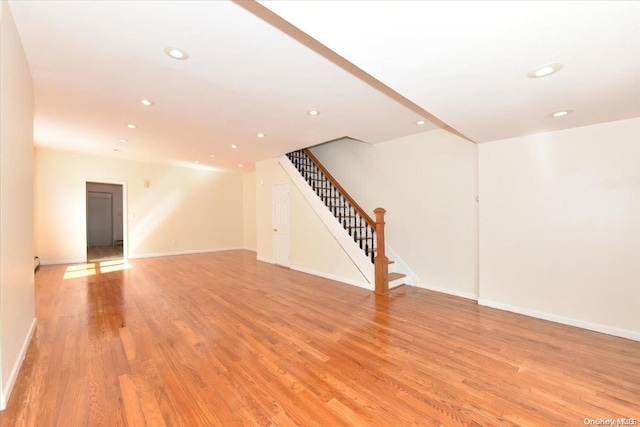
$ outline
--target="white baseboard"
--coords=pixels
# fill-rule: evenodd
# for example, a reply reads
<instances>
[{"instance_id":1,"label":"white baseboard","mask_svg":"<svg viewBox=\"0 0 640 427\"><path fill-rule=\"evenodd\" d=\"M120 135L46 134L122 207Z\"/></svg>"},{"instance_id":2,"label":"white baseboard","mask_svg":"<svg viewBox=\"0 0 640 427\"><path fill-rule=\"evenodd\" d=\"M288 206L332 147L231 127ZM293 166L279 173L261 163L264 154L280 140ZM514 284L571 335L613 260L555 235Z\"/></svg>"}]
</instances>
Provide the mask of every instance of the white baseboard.
<instances>
[{"instance_id":1,"label":"white baseboard","mask_svg":"<svg viewBox=\"0 0 640 427\"><path fill-rule=\"evenodd\" d=\"M426 289L433 291L446 294L476 301L478 300L478 295L474 293L468 292L459 291L446 288L443 288L422 283L413 286Z\"/></svg>"},{"instance_id":2,"label":"white baseboard","mask_svg":"<svg viewBox=\"0 0 640 427\"><path fill-rule=\"evenodd\" d=\"M36 328L37 322L36 318L34 317L28 332L26 336L17 359L12 368L7 382L2 389L2 394L0 398L0 411L6 410L5 409L11 393L16 381L19 372L27 352L31 339Z\"/></svg>"},{"instance_id":3,"label":"white baseboard","mask_svg":"<svg viewBox=\"0 0 640 427\"><path fill-rule=\"evenodd\" d=\"M244 250L252 252L257 253L257 249L255 248L243 247L242 250Z\"/></svg>"},{"instance_id":4,"label":"white baseboard","mask_svg":"<svg viewBox=\"0 0 640 427\"><path fill-rule=\"evenodd\" d=\"M640 332L630 331L598 324L588 322L576 319L550 314L533 310L509 305L484 299L479 299L477 304L524 315L571 326L620 337L636 341L640 341Z\"/></svg>"},{"instance_id":5,"label":"white baseboard","mask_svg":"<svg viewBox=\"0 0 640 427\"><path fill-rule=\"evenodd\" d=\"M86 258L79 258L75 259L71 259L53 260L40 260L40 266L47 265L71 264L86 263Z\"/></svg>"},{"instance_id":6,"label":"white baseboard","mask_svg":"<svg viewBox=\"0 0 640 427\"><path fill-rule=\"evenodd\" d=\"M341 277L322 272L315 271L304 267L296 266L291 265L290 269L313 275L347 284L355 286L369 290L374 290L373 286L367 282L354 280Z\"/></svg>"},{"instance_id":7,"label":"white baseboard","mask_svg":"<svg viewBox=\"0 0 640 427\"><path fill-rule=\"evenodd\" d=\"M228 248L219 248L195 250L177 251L172 252L156 253L136 254L127 256L126 259L138 259L171 256L195 254L240 250L249 250L255 252L255 250L242 247L230 247ZM40 265L46 265L75 264L87 262L86 258L82 258L78 259L47 260L41 260Z\"/></svg>"},{"instance_id":8,"label":"white baseboard","mask_svg":"<svg viewBox=\"0 0 640 427\"><path fill-rule=\"evenodd\" d=\"M259 261L271 264L275 264L274 260L272 260L272 259L259 256L256 257L257 261Z\"/></svg>"},{"instance_id":9,"label":"white baseboard","mask_svg":"<svg viewBox=\"0 0 640 427\"><path fill-rule=\"evenodd\" d=\"M157 253L137 254L128 256L127 259L135 259L150 258L170 256L184 255L197 254L219 252L225 251L244 250L244 248L240 247L233 247L229 248L223 248L209 249L195 250L177 251L173 252Z\"/></svg>"}]
</instances>

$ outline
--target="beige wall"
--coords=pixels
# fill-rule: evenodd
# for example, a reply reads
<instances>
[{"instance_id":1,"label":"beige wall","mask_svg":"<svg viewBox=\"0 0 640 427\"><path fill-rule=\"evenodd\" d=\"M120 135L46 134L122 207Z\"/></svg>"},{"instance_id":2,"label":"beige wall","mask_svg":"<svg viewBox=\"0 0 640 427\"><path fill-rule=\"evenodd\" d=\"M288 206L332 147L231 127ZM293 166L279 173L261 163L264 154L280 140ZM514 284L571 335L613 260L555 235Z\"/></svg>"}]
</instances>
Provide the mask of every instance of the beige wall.
<instances>
[{"instance_id":1,"label":"beige wall","mask_svg":"<svg viewBox=\"0 0 640 427\"><path fill-rule=\"evenodd\" d=\"M477 298L477 146L443 130L435 130L373 145L351 140L341 140L312 148L312 152L364 209L372 213L377 206L386 208L386 240L419 278L421 286L471 298Z\"/></svg>"},{"instance_id":2,"label":"beige wall","mask_svg":"<svg viewBox=\"0 0 640 427\"><path fill-rule=\"evenodd\" d=\"M23 358L29 338L35 324L34 312L33 172L33 83L28 64L7 1L1 1L0 29L0 242L0 325L1 378L0 389L2 396L0 405L3 410Z\"/></svg>"},{"instance_id":3,"label":"beige wall","mask_svg":"<svg viewBox=\"0 0 640 427\"><path fill-rule=\"evenodd\" d=\"M626 120L481 144L479 148L480 190L480 302L607 332L640 339L640 176L640 119Z\"/></svg>"},{"instance_id":4,"label":"beige wall","mask_svg":"<svg viewBox=\"0 0 640 427\"><path fill-rule=\"evenodd\" d=\"M257 251L256 234L256 177L255 171L243 174L243 244L244 248L254 251Z\"/></svg>"},{"instance_id":5,"label":"beige wall","mask_svg":"<svg viewBox=\"0 0 640 427\"><path fill-rule=\"evenodd\" d=\"M36 210L35 217L36 251L44 263L83 261L86 257L86 181L118 183L125 183L128 237L127 244L129 257L133 257L239 248L243 247L243 174L221 172L200 168L193 168L134 162L105 157L38 148L36 152L35 189ZM149 182L148 188L144 188L143 181Z\"/></svg>"},{"instance_id":6,"label":"beige wall","mask_svg":"<svg viewBox=\"0 0 640 427\"><path fill-rule=\"evenodd\" d=\"M291 190L291 268L319 275L348 283L364 286L368 283L357 268L312 209L306 200L275 159L256 162L256 183L257 243L258 259L268 262L273 262L272 191L273 185L281 183L290 182Z\"/></svg>"}]
</instances>

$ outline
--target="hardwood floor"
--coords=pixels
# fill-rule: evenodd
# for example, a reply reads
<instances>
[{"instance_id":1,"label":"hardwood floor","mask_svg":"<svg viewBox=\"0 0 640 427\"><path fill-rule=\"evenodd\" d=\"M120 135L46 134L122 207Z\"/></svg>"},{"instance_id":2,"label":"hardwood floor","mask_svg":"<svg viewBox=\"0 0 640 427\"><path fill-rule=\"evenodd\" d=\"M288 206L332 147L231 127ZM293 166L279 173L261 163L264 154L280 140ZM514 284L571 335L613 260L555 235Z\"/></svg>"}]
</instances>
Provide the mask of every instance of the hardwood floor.
<instances>
[{"instance_id":1,"label":"hardwood floor","mask_svg":"<svg viewBox=\"0 0 640 427\"><path fill-rule=\"evenodd\" d=\"M87 260L91 262L91 261L112 260L119 259L123 258L123 246L119 245L107 246L96 246L87 248Z\"/></svg>"},{"instance_id":2,"label":"hardwood floor","mask_svg":"<svg viewBox=\"0 0 640 427\"><path fill-rule=\"evenodd\" d=\"M128 266L114 262L86 267L42 266L36 275L37 329L1 423L6 426L215 426L257 425L382 426L412 425L435 426L533 426L584 425L585 418L640 418L640 343L479 306L475 302L406 286L390 297L256 261L254 252L228 252L135 260Z\"/></svg>"}]
</instances>

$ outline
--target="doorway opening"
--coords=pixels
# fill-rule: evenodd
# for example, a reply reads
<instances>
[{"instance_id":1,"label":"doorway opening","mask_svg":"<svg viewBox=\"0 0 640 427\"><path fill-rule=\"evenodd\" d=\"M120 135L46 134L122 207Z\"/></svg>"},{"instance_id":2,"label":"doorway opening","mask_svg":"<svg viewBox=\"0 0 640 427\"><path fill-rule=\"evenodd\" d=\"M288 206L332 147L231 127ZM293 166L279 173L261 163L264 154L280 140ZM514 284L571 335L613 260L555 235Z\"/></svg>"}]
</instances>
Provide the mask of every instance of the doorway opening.
<instances>
[{"instance_id":1,"label":"doorway opening","mask_svg":"<svg viewBox=\"0 0 640 427\"><path fill-rule=\"evenodd\" d=\"M87 202L86 217L87 252L87 261L98 261L120 259L124 259L125 229L124 189L122 184L86 182L86 198Z\"/></svg>"}]
</instances>

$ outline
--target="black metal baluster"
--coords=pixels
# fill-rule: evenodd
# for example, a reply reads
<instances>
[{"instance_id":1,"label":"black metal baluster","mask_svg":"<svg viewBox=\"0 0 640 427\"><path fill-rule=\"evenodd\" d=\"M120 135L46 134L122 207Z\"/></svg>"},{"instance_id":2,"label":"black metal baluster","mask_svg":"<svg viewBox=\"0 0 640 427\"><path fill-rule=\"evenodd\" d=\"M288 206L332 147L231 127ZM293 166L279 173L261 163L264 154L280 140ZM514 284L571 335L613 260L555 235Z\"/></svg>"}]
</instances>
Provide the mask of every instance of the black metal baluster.
<instances>
[{"instance_id":1,"label":"black metal baluster","mask_svg":"<svg viewBox=\"0 0 640 427\"><path fill-rule=\"evenodd\" d=\"M360 244L360 248L363 249L364 242L365 242L364 238L364 234L362 231L362 219L358 213L358 229L361 230L361 237Z\"/></svg>"},{"instance_id":2,"label":"black metal baluster","mask_svg":"<svg viewBox=\"0 0 640 427\"><path fill-rule=\"evenodd\" d=\"M334 187L332 183L329 183L329 194L332 201L336 200L335 199L335 194ZM341 220L341 219L337 213L336 207L336 203L332 203L331 210L333 216L336 217L340 222Z\"/></svg>"},{"instance_id":3,"label":"black metal baluster","mask_svg":"<svg viewBox=\"0 0 640 427\"><path fill-rule=\"evenodd\" d=\"M328 182L325 176L322 182L323 186L323 191L325 199L326 200L330 200L328 192L328 188L327 184Z\"/></svg>"},{"instance_id":4,"label":"black metal baluster","mask_svg":"<svg viewBox=\"0 0 640 427\"><path fill-rule=\"evenodd\" d=\"M365 255L367 255L368 256L370 248L369 239L369 227L367 222L365 222L365 231L364 229L365 235L365 246L364 244Z\"/></svg>"},{"instance_id":5,"label":"black metal baluster","mask_svg":"<svg viewBox=\"0 0 640 427\"><path fill-rule=\"evenodd\" d=\"M365 229L365 230L367 233L367 245L369 242L369 238L370 236L369 231L371 231L369 227L369 223L365 221L364 223ZM369 253L370 252L367 252L367 256Z\"/></svg>"},{"instance_id":6,"label":"black metal baluster","mask_svg":"<svg viewBox=\"0 0 640 427\"><path fill-rule=\"evenodd\" d=\"M346 205L346 203L342 203L342 199L340 199L340 206L342 209L342 215L348 218L349 218L349 210ZM339 195L342 196L342 194Z\"/></svg>"}]
</instances>

